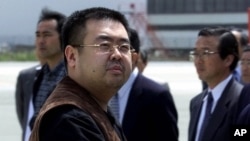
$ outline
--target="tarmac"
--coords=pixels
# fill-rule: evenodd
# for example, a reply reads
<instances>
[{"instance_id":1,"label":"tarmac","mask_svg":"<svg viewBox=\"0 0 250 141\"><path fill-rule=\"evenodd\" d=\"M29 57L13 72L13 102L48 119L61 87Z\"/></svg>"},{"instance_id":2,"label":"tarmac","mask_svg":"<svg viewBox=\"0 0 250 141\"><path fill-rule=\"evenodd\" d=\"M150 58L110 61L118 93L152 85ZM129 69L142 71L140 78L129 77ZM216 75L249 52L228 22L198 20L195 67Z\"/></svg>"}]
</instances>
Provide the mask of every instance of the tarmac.
<instances>
[{"instance_id":1,"label":"tarmac","mask_svg":"<svg viewBox=\"0 0 250 141\"><path fill-rule=\"evenodd\" d=\"M192 97L196 95L201 92L202 87L201 82L198 78L193 63L188 61L163 61L161 62L149 62L147 67L143 73L150 78L151 78L160 83L168 82L169 86L175 102L177 108L178 114L179 140L180 141L186 141L187 139L188 128L189 118L189 103ZM20 70L36 65L39 62L0 62L0 141L21 141L21 129L17 119L15 107L15 99L14 95L17 76Z\"/></svg>"}]
</instances>

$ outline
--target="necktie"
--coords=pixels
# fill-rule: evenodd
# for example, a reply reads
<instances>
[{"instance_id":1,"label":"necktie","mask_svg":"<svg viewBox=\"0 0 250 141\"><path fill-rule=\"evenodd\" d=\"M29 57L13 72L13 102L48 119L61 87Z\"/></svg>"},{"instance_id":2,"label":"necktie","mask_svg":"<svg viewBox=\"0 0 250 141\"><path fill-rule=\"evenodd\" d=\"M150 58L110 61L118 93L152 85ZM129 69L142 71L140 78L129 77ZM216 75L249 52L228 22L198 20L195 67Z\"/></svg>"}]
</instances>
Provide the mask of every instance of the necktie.
<instances>
[{"instance_id":1,"label":"necktie","mask_svg":"<svg viewBox=\"0 0 250 141\"><path fill-rule=\"evenodd\" d=\"M115 94L111 99L109 105L114 116L115 116L116 120L119 120L119 103L118 94Z\"/></svg>"},{"instance_id":2,"label":"necktie","mask_svg":"<svg viewBox=\"0 0 250 141\"><path fill-rule=\"evenodd\" d=\"M233 71L233 77L234 77L236 81L240 82L240 76L239 71L238 73L236 69L234 70Z\"/></svg>"},{"instance_id":3,"label":"necktie","mask_svg":"<svg viewBox=\"0 0 250 141\"><path fill-rule=\"evenodd\" d=\"M209 120L211 116L211 111L213 103L213 99L212 94L210 91L207 95L207 103L205 113L203 122L201 128L199 136L199 141L202 141L202 136L203 138L204 131L206 128L208 124Z\"/></svg>"}]
</instances>

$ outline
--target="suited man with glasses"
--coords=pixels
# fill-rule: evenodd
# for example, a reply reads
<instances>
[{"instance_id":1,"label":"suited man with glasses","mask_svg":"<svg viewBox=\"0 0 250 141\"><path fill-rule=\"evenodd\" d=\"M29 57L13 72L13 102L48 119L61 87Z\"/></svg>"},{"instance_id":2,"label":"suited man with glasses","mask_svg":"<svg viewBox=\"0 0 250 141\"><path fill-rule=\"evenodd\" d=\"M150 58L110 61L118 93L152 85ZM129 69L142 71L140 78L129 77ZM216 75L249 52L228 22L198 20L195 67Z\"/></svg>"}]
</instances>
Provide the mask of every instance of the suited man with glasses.
<instances>
[{"instance_id":1,"label":"suited man with glasses","mask_svg":"<svg viewBox=\"0 0 250 141\"><path fill-rule=\"evenodd\" d=\"M137 140L146 141L166 141L164 140L173 141L178 141L179 132L177 125L178 115L174 101L171 93L169 89L162 85L146 77L140 73L137 67L138 62L140 58L136 58L136 60L132 68L132 72L129 77L125 84L121 87L116 95L111 98L110 103L110 107L116 118L116 120L120 122L123 130L128 141L139 141ZM136 30L130 28L130 41L136 53L140 54L140 41L139 36Z\"/></svg>"},{"instance_id":2,"label":"suited man with glasses","mask_svg":"<svg viewBox=\"0 0 250 141\"><path fill-rule=\"evenodd\" d=\"M248 37L247 35L243 33L243 31L239 29L233 28L234 29L230 29L231 33L235 36L236 39L238 44L239 58L241 58L243 53L244 48L247 47L248 41ZM238 64L234 70L235 71L232 71L233 76L236 80L242 84L244 84L244 80L242 80L242 73L241 66ZM202 88L203 90L207 88L207 84L203 81L202 82Z\"/></svg>"},{"instance_id":3,"label":"suited man with glasses","mask_svg":"<svg viewBox=\"0 0 250 141\"><path fill-rule=\"evenodd\" d=\"M237 106L238 98L243 86L233 78L232 73L236 66L239 59L238 51L237 46L237 41L233 34L226 29L219 27L214 28L205 28L199 31L198 35L194 50L190 52L190 56L193 60L198 75L200 79L208 84L208 88L193 98L190 103L190 111L191 115L190 119L188 135L188 141L228 141L230 137L230 130L235 120L236 104Z\"/></svg>"},{"instance_id":4,"label":"suited man with glasses","mask_svg":"<svg viewBox=\"0 0 250 141\"><path fill-rule=\"evenodd\" d=\"M241 71L241 75L242 73L241 77L241 81L242 79L243 84L249 84L250 82L250 48L249 46L245 48L244 47L240 63Z\"/></svg>"}]
</instances>

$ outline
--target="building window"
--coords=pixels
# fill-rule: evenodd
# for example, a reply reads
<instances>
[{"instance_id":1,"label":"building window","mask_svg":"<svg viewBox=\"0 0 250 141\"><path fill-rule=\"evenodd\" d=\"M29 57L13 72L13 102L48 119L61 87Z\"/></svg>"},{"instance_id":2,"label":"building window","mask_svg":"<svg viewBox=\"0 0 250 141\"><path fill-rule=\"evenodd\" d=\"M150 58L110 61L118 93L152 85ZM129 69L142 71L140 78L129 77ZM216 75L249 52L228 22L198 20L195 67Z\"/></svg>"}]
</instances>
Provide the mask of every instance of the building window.
<instances>
[{"instance_id":1,"label":"building window","mask_svg":"<svg viewBox=\"0 0 250 141\"><path fill-rule=\"evenodd\" d=\"M196 12L203 13L216 13L235 12L246 12L248 8L249 6L250 8L250 0L148 0L148 13L151 14L165 14L184 13L198 13Z\"/></svg>"}]
</instances>

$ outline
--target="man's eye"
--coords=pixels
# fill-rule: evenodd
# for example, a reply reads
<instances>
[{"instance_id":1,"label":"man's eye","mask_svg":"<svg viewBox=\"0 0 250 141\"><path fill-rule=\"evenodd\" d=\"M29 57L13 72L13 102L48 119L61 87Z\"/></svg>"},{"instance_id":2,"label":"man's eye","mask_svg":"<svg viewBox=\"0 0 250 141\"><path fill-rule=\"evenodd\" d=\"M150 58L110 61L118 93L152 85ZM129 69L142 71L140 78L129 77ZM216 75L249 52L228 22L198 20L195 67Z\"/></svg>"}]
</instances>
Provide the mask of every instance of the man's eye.
<instances>
[{"instance_id":1,"label":"man's eye","mask_svg":"<svg viewBox=\"0 0 250 141\"><path fill-rule=\"evenodd\" d=\"M210 51L208 50L203 50L205 51L201 53L204 55L208 55Z\"/></svg>"},{"instance_id":2,"label":"man's eye","mask_svg":"<svg viewBox=\"0 0 250 141\"><path fill-rule=\"evenodd\" d=\"M101 44L100 45L100 49L103 50L109 50L111 45L108 43L103 43Z\"/></svg>"},{"instance_id":3,"label":"man's eye","mask_svg":"<svg viewBox=\"0 0 250 141\"><path fill-rule=\"evenodd\" d=\"M53 35L49 33L42 35L45 37L49 37Z\"/></svg>"},{"instance_id":4,"label":"man's eye","mask_svg":"<svg viewBox=\"0 0 250 141\"><path fill-rule=\"evenodd\" d=\"M121 45L120 48L121 51L128 51L130 48L130 46L128 45Z\"/></svg>"},{"instance_id":5,"label":"man's eye","mask_svg":"<svg viewBox=\"0 0 250 141\"><path fill-rule=\"evenodd\" d=\"M210 53L207 52L203 52L202 55L208 55Z\"/></svg>"}]
</instances>

